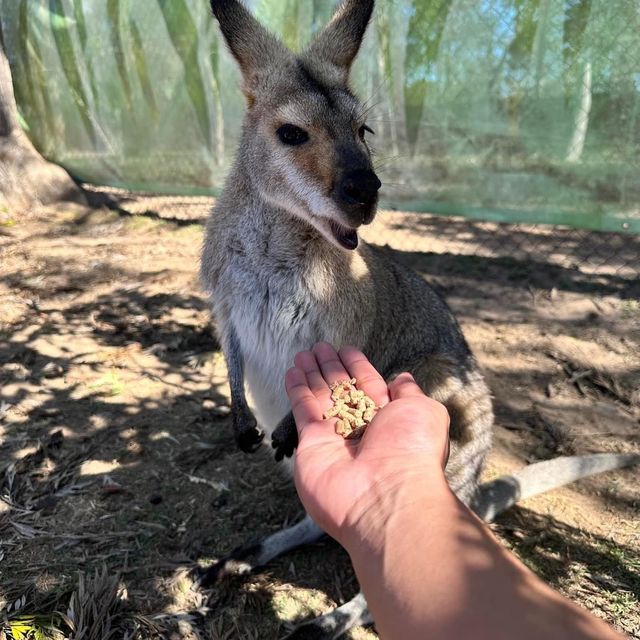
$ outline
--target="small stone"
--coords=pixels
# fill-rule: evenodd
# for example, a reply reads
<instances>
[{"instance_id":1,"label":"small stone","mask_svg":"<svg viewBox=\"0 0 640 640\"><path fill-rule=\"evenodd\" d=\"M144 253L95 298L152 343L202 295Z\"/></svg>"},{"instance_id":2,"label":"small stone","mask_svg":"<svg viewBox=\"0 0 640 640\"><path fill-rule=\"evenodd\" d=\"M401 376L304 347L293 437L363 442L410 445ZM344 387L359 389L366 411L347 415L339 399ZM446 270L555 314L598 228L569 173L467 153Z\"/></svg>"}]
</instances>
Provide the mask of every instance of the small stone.
<instances>
[{"instance_id":1,"label":"small stone","mask_svg":"<svg viewBox=\"0 0 640 640\"><path fill-rule=\"evenodd\" d=\"M49 378L53 378L61 376L65 372L62 366L54 362L49 362L42 368L41 372L45 377Z\"/></svg>"}]
</instances>

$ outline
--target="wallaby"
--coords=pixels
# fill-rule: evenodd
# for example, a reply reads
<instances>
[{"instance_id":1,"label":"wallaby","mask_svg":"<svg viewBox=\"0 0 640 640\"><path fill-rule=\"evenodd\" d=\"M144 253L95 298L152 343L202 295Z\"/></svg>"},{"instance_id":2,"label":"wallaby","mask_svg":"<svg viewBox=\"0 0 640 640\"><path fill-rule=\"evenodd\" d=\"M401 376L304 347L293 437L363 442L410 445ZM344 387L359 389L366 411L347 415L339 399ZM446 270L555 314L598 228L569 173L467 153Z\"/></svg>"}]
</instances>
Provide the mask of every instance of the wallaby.
<instances>
[{"instance_id":1,"label":"wallaby","mask_svg":"<svg viewBox=\"0 0 640 640\"><path fill-rule=\"evenodd\" d=\"M516 475L478 488L479 477L491 442L493 415L489 391L457 323L446 304L423 279L395 259L392 251L359 241L358 228L374 221L381 184L373 169L367 135L373 133L366 121L367 111L349 88L349 73L372 13L374 0L344 0L329 23L302 53L294 55L250 14L238 0L210 0L228 46L240 66L247 107L238 154L223 191L208 220L202 257L201 280L210 297L217 333L228 366L234 434L240 449L253 453L269 435L279 461L292 455L298 440L284 388L284 376L296 353L320 341L359 347L388 380L403 369L411 372L424 391L447 406L451 417L451 452L446 472L449 483L460 499L488 518L533 490L550 488L549 478L559 472L561 485L589 473L632 463L640 457L610 455L552 461L537 475L535 465L525 470L526 487ZM237 550L206 572L201 582L206 585L221 575L249 571L289 549L319 539L323 532L307 517L297 525ZM371 622L363 595L297 630L291 637L335 638L355 624ZM255 417L245 396L245 383L250 391Z\"/></svg>"}]
</instances>

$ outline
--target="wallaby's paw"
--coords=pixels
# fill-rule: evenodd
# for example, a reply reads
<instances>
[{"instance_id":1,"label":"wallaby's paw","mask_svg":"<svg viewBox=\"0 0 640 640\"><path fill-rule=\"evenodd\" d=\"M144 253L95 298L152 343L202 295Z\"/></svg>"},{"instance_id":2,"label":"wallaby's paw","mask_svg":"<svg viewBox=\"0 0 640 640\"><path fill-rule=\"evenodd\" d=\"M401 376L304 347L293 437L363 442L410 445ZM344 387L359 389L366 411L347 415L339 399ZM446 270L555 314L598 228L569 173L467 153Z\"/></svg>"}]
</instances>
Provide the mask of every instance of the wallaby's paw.
<instances>
[{"instance_id":1,"label":"wallaby's paw","mask_svg":"<svg viewBox=\"0 0 640 640\"><path fill-rule=\"evenodd\" d=\"M298 434L293 416L290 412L279 424L274 431L272 435L272 446L275 450L275 457L276 461L280 461L285 457L291 457L298 445Z\"/></svg>"},{"instance_id":2,"label":"wallaby's paw","mask_svg":"<svg viewBox=\"0 0 640 640\"><path fill-rule=\"evenodd\" d=\"M236 443L241 450L246 453L253 453L257 451L261 444L264 438L264 432L256 426L252 428L245 428L244 430L236 432Z\"/></svg>"},{"instance_id":3,"label":"wallaby's paw","mask_svg":"<svg viewBox=\"0 0 640 640\"><path fill-rule=\"evenodd\" d=\"M236 443L241 450L246 453L254 453L260 446L264 438L264 431L258 427L257 422L255 418L248 409L244 410L238 410L232 407L233 415L233 426Z\"/></svg>"},{"instance_id":4,"label":"wallaby's paw","mask_svg":"<svg viewBox=\"0 0 640 640\"><path fill-rule=\"evenodd\" d=\"M279 444L272 440L272 445L275 450L275 459L277 462L282 461L285 457L289 458L292 457L295 451L296 445L284 444L286 445Z\"/></svg>"},{"instance_id":5,"label":"wallaby's paw","mask_svg":"<svg viewBox=\"0 0 640 640\"><path fill-rule=\"evenodd\" d=\"M198 585L204 588L210 587L230 577L239 576L248 574L256 568L259 564L257 560L262 549L261 543L252 543L236 548L227 556L206 569L198 569L198 573L195 580Z\"/></svg>"}]
</instances>

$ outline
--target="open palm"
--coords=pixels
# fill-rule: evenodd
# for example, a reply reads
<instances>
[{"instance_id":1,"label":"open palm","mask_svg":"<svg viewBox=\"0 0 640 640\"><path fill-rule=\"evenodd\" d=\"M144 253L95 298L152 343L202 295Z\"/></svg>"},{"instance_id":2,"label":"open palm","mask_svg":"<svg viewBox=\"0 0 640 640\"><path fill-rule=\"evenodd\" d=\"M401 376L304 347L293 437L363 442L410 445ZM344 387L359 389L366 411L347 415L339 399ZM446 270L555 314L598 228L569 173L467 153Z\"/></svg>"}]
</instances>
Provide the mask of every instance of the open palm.
<instances>
[{"instance_id":1,"label":"open palm","mask_svg":"<svg viewBox=\"0 0 640 640\"><path fill-rule=\"evenodd\" d=\"M427 481L442 477L448 453L448 414L443 406L425 395L408 373L400 374L389 386L362 353L353 347L345 347L338 352L328 343L318 343L312 350L299 353L295 359L295 366L286 373L286 387L299 433L299 443L295 461L295 481L300 496L312 518L330 535L340 541L343 530L374 509L391 494L390 488L406 481ZM323 415L332 405L330 383L356 377L356 385L375 401L380 408L361 440L344 440L334 432L336 419L323 420Z\"/></svg>"}]
</instances>

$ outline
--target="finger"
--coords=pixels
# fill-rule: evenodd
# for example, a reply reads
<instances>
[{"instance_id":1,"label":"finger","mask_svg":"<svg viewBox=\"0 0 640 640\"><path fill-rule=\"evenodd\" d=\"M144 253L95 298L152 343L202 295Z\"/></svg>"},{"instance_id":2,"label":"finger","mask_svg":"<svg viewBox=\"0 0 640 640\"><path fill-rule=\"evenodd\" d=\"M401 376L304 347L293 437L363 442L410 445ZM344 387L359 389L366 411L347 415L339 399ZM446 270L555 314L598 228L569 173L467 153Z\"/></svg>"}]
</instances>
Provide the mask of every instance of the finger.
<instances>
[{"instance_id":1,"label":"finger","mask_svg":"<svg viewBox=\"0 0 640 640\"><path fill-rule=\"evenodd\" d=\"M413 397L424 397L425 395L418 385L416 383L411 373L405 372L398 375L389 385L389 393L392 401L400 398Z\"/></svg>"},{"instance_id":2,"label":"finger","mask_svg":"<svg viewBox=\"0 0 640 640\"><path fill-rule=\"evenodd\" d=\"M336 438L335 429L336 418L324 421L321 410L320 403L309 387L307 378L303 370L295 366L288 371L285 377L285 384L290 401L300 440L298 447L298 451L305 447L312 447L318 445L342 445L342 438Z\"/></svg>"},{"instance_id":3,"label":"finger","mask_svg":"<svg viewBox=\"0 0 640 640\"><path fill-rule=\"evenodd\" d=\"M336 382L348 380L350 377L341 360L337 352L333 346L325 342L315 344L312 350L315 356L325 381L330 385Z\"/></svg>"},{"instance_id":4,"label":"finger","mask_svg":"<svg viewBox=\"0 0 640 640\"><path fill-rule=\"evenodd\" d=\"M331 392L321 372L315 356L311 351L306 351L296 354L294 361L296 367L304 371L309 387L314 395L325 405L330 399Z\"/></svg>"},{"instance_id":5,"label":"finger","mask_svg":"<svg viewBox=\"0 0 640 640\"><path fill-rule=\"evenodd\" d=\"M377 406L381 407L388 403L389 399L388 390L386 382L361 351L350 346L339 349L339 357L349 373L350 377L355 378L357 387L362 390L373 399Z\"/></svg>"},{"instance_id":6,"label":"finger","mask_svg":"<svg viewBox=\"0 0 640 640\"><path fill-rule=\"evenodd\" d=\"M297 428L300 436L306 427L310 424L317 421L322 420L322 413L317 399L309 387L307 379L303 370L294 367L288 370L285 377L285 387L292 409Z\"/></svg>"}]
</instances>

